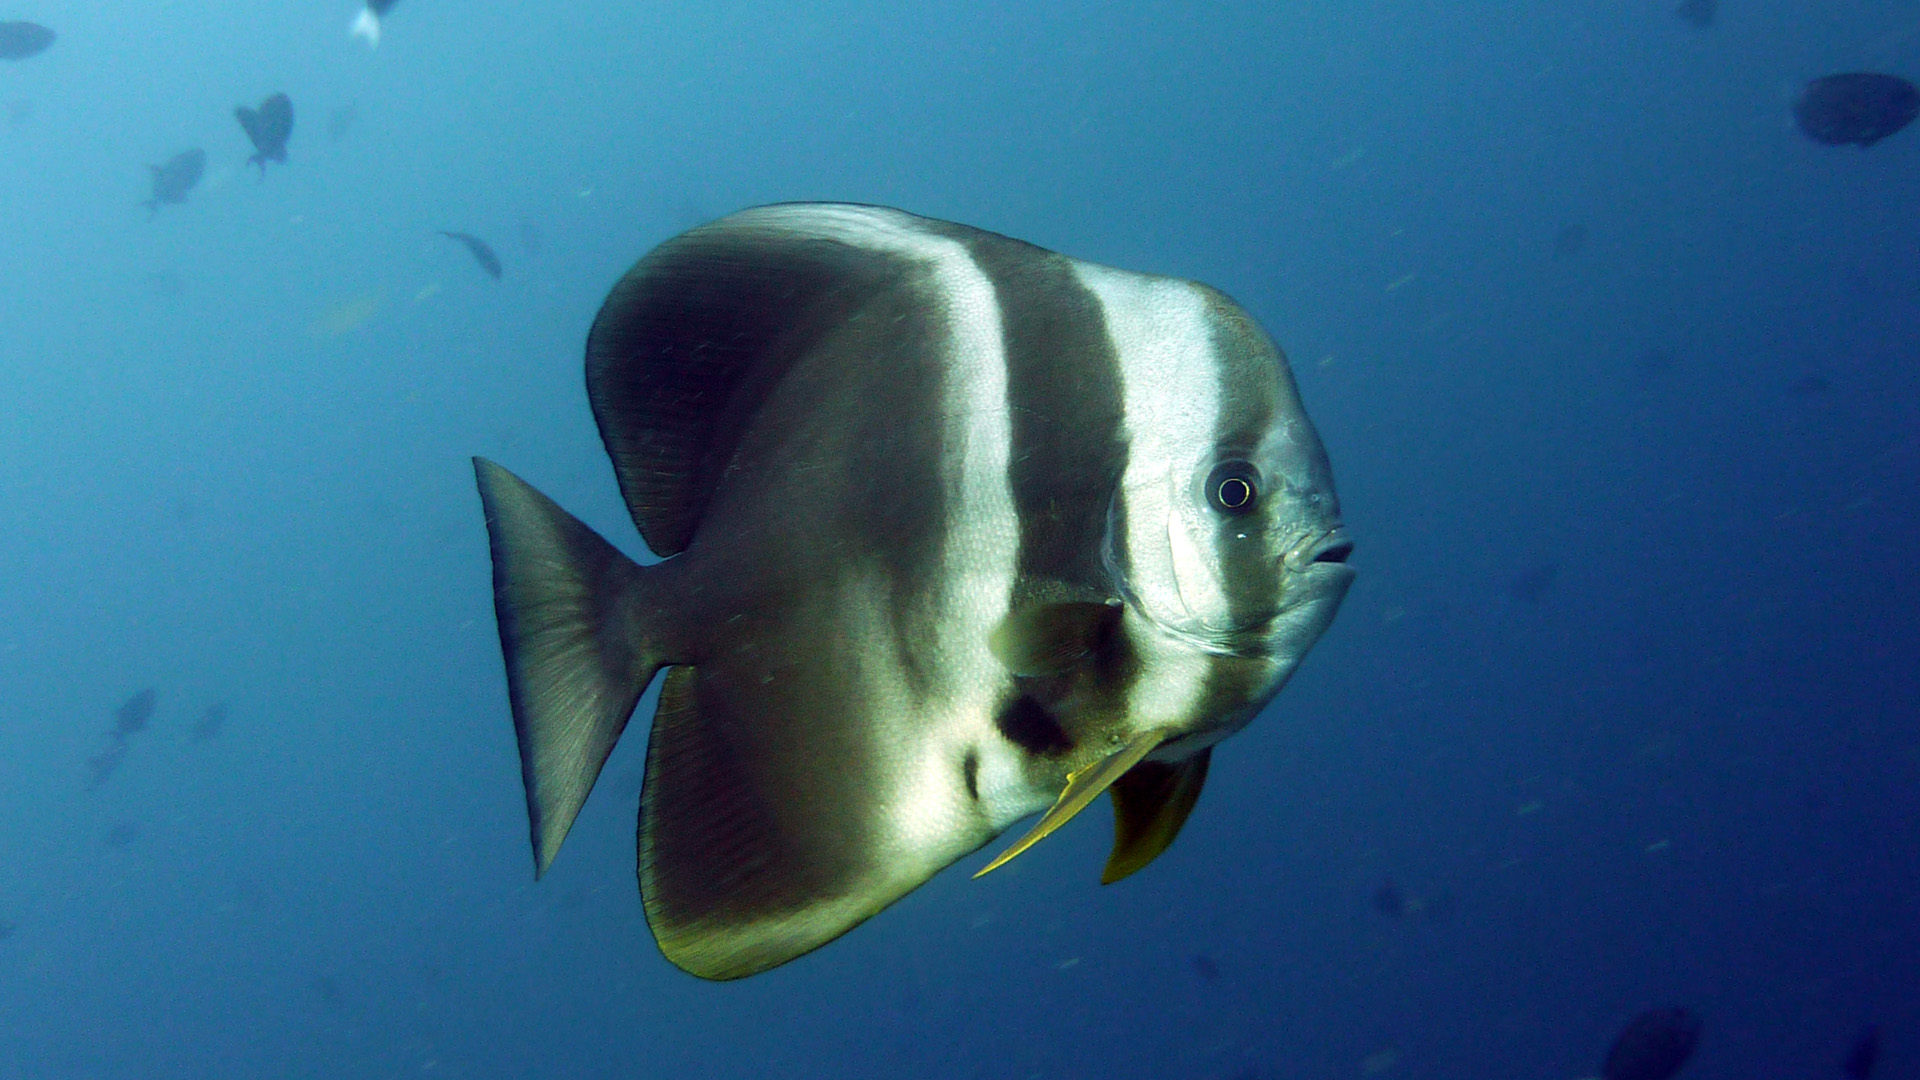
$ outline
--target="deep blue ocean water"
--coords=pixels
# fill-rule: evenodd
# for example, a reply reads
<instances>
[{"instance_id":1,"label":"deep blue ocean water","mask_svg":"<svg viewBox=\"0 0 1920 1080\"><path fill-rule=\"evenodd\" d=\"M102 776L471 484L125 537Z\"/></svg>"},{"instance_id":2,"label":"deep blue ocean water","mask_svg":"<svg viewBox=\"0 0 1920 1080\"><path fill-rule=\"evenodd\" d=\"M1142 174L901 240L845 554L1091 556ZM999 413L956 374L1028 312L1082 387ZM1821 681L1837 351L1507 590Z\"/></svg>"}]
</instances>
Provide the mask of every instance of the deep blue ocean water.
<instances>
[{"instance_id":1,"label":"deep blue ocean water","mask_svg":"<svg viewBox=\"0 0 1920 1080\"><path fill-rule=\"evenodd\" d=\"M1716 25L1696 30L1661 2L529 3L403 0L376 52L347 36L351 2L148 4L21 0L0 11L59 31L47 54L0 65L0 1015L0 1079L226 1077L1543 1078L1592 1076L1616 1031L1643 1007L1684 1004L1705 1020L1688 1078L1832 1077L1862 1024L1883 1025L1882 1077L1920 1074L1920 130L1864 150L1815 145L1793 128L1789 105L1808 78L1860 68L1920 76L1920 13L1903 1L1724 0ZM1099 810L982 881L968 859L837 943L767 975L719 986L680 974L652 946L632 875L642 724L618 748L552 873L535 885L469 454L497 458L638 556L580 385L583 336L609 285L655 242L740 206L799 198L877 202L1004 232L1083 258L1212 282L1248 306L1289 353L1336 469L1361 575L1335 625L1273 707L1216 753L1206 795L1175 847L1116 887L1096 884L1111 834ZM284 89L297 108L289 163L255 177L232 109ZM147 214L148 166L192 145L208 151L208 175L185 204ZM120 705L151 685L158 709L109 778L89 786ZM492 281L439 228L488 237L507 269ZM227 710L217 738L193 733L214 704Z\"/></svg>"}]
</instances>

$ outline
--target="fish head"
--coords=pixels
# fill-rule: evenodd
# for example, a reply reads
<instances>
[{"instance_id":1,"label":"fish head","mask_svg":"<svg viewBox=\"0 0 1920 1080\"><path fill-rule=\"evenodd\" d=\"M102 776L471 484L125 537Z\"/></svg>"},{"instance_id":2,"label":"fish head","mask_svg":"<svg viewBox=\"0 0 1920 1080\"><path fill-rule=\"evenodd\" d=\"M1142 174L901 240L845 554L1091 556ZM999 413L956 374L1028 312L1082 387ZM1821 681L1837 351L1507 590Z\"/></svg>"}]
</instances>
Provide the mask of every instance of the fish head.
<instances>
[{"instance_id":1,"label":"fish head","mask_svg":"<svg viewBox=\"0 0 1920 1080\"><path fill-rule=\"evenodd\" d=\"M1330 624L1356 573L1346 562L1354 547L1343 520L1326 451L1302 404L1286 359L1248 315L1224 296L1203 289L1211 400L1195 406L1187 399L1165 412L1161 438L1136 442L1136 449L1159 447L1159 455L1133 461L1109 513L1107 563L1135 620L1151 629L1132 635L1143 656L1200 657L1235 674L1228 681L1241 688L1226 698L1208 694L1186 717L1140 717L1140 721L1174 727L1167 750L1189 753L1244 725L1279 689Z\"/></svg>"}]
</instances>

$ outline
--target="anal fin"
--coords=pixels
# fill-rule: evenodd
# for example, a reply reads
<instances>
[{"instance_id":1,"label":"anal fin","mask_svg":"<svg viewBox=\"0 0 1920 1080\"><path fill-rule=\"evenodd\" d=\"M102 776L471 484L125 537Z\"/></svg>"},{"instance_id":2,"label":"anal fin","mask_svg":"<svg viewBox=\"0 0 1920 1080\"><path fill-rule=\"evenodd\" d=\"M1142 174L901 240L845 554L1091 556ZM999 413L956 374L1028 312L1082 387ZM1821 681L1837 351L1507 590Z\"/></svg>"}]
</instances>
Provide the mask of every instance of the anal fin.
<instances>
[{"instance_id":1,"label":"anal fin","mask_svg":"<svg viewBox=\"0 0 1920 1080\"><path fill-rule=\"evenodd\" d=\"M1211 747L1177 763L1143 762L1115 781L1110 789L1115 815L1115 843L1101 878L1103 885L1119 881L1147 865L1172 843L1198 800L1209 766Z\"/></svg>"}]
</instances>

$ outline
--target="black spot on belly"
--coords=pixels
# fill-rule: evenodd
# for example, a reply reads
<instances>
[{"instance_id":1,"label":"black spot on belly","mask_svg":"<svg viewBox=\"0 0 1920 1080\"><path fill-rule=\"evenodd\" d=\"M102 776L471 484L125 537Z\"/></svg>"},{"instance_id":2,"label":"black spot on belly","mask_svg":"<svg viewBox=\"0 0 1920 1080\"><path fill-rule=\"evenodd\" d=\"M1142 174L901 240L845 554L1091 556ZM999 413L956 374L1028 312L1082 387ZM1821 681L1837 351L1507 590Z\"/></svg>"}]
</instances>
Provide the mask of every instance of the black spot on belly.
<instances>
[{"instance_id":1,"label":"black spot on belly","mask_svg":"<svg viewBox=\"0 0 1920 1080\"><path fill-rule=\"evenodd\" d=\"M1025 694L1014 699L1003 708L995 720L996 727L1003 736L1030 753L1052 756L1072 749L1073 743L1058 721L1043 705Z\"/></svg>"},{"instance_id":2,"label":"black spot on belly","mask_svg":"<svg viewBox=\"0 0 1920 1080\"><path fill-rule=\"evenodd\" d=\"M978 777L980 761L977 750L969 749L963 761L963 773L969 797L977 802L979 798L978 783Z\"/></svg>"}]
</instances>

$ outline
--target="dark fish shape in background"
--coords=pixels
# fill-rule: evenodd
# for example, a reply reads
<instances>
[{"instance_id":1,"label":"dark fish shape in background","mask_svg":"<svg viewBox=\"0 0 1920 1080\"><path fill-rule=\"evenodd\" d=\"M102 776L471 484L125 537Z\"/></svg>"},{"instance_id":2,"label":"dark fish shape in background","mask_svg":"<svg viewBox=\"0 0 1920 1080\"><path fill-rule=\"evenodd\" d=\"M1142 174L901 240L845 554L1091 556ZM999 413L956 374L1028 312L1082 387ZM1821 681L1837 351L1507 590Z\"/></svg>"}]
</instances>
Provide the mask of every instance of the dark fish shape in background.
<instances>
[{"instance_id":1,"label":"dark fish shape in background","mask_svg":"<svg viewBox=\"0 0 1920 1080\"><path fill-rule=\"evenodd\" d=\"M1552 562L1543 562L1521 571L1509 583L1508 592L1513 599L1525 602L1535 602L1542 598L1556 583L1559 575L1559 565Z\"/></svg>"},{"instance_id":2,"label":"dark fish shape in background","mask_svg":"<svg viewBox=\"0 0 1920 1080\"><path fill-rule=\"evenodd\" d=\"M382 21L383 18L400 0L367 0L365 6L350 28L350 35L366 38L370 48L377 48L380 41Z\"/></svg>"},{"instance_id":3,"label":"dark fish shape in background","mask_svg":"<svg viewBox=\"0 0 1920 1080\"><path fill-rule=\"evenodd\" d=\"M127 736L145 729L154 713L157 703L157 691L152 688L146 688L134 694L116 710L115 726L110 734L117 740L124 740Z\"/></svg>"},{"instance_id":4,"label":"dark fish shape in background","mask_svg":"<svg viewBox=\"0 0 1920 1080\"><path fill-rule=\"evenodd\" d=\"M110 828L104 838L104 843L107 847L115 849L123 849L129 846L141 836L141 828L134 822L120 822Z\"/></svg>"},{"instance_id":5,"label":"dark fish shape in background","mask_svg":"<svg viewBox=\"0 0 1920 1080\"><path fill-rule=\"evenodd\" d=\"M0 920L0 940L4 940L12 935L17 928L17 924L9 921Z\"/></svg>"},{"instance_id":6,"label":"dark fish shape in background","mask_svg":"<svg viewBox=\"0 0 1920 1080\"><path fill-rule=\"evenodd\" d=\"M439 230L440 234L464 245L477 263L487 274L496 279L501 279L503 271L500 261L488 243L478 237L462 232Z\"/></svg>"},{"instance_id":7,"label":"dark fish shape in background","mask_svg":"<svg viewBox=\"0 0 1920 1080\"><path fill-rule=\"evenodd\" d=\"M1587 246L1591 236L1586 226L1578 224L1570 224L1557 231L1552 244L1553 255L1557 258L1567 258L1580 254Z\"/></svg>"},{"instance_id":8,"label":"dark fish shape in background","mask_svg":"<svg viewBox=\"0 0 1920 1080\"><path fill-rule=\"evenodd\" d=\"M31 22L21 21L0 21L0 60L20 60L30 58L47 50L57 39L56 33L48 28Z\"/></svg>"},{"instance_id":9,"label":"dark fish shape in background","mask_svg":"<svg viewBox=\"0 0 1920 1080\"><path fill-rule=\"evenodd\" d=\"M256 149L256 153L249 157L247 164L258 166L263 179L268 161L285 163L287 159L287 146L294 124L293 108L287 93L275 93L264 100L258 109L241 106L236 108L235 116Z\"/></svg>"},{"instance_id":10,"label":"dark fish shape in background","mask_svg":"<svg viewBox=\"0 0 1920 1080\"><path fill-rule=\"evenodd\" d=\"M124 759L127 748L125 742L116 742L100 753L87 758L87 764L91 772L88 789L98 788L115 772Z\"/></svg>"},{"instance_id":11,"label":"dark fish shape in background","mask_svg":"<svg viewBox=\"0 0 1920 1080\"><path fill-rule=\"evenodd\" d=\"M162 205L185 203L189 193L197 184L204 173L205 153L202 149L194 148L177 154L162 165L151 166L152 197L143 203L154 215Z\"/></svg>"},{"instance_id":12,"label":"dark fish shape in background","mask_svg":"<svg viewBox=\"0 0 1920 1080\"><path fill-rule=\"evenodd\" d=\"M1842 1062L1843 1073L1852 1080L1869 1080L1879 1056L1880 1046L1880 1031L1876 1024L1867 1024L1851 1045Z\"/></svg>"},{"instance_id":13,"label":"dark fish shape in background","mask_svg":"<svg viewBox=\"0 0 1920 1080\"><path fill-rule=\"evenodd\" d=\"M330 141L337 143L343 140L353 126L357 118L357 104L350 102L348 104L336 107L328 114L327 131Z\"/></svg>"},{"instance_id":14,"label":"dark fish shape in background","mask_svg":"<svg viewBox=\"0 0 1920 1080\"><path fill-rule=\"evenodd\" d=\"M226 705L217 703L208 707L200 719L196 722L192 731L192 738L195 743L203 743L211 741L216 738L223 732L227 717Z\"/></svg>"},{"instance_id":15,"label":"dark fish shape in background","mask_svg":"<svg viewBox=\"0 0 1920 1080\"><path fill-rule=\"evenodd\" d=\"M1702 1027L1700 1019L1689 1010L1679 1007L1666 1007L1645 1011L1631 1020L1618 1037L1609 1052L1602 1071L1603 1080L1668 1080L1679 1072L1693 1052L1698 1042Z\"/></svg>"},{"instance_id":16,"label":"dark fish shape in background","mask_svg":"<svg viewBox=\"0 0 1920 1080\"><path fill-rule=\"evenodd\" d=\"M1811 81L1793 107L1795 120L1804 134L1816 142L1831 145L1859 144L1863 149L1903 129L1920 113L1920 92L1911 82L1897 76L1874 73L1847 73L1826 76Z\"/></svg>"},{"instance_id":17,"label":"dark fish shape in background","mask_svg":"<svg viewBox=\"0 0 1920 1080\"><path fill-rule=\"evenodd\" d=\"M1682 22L1697 29L1706 29L1714 24L1717 14L1717 0L1680 0L1675 9L1675 14Z\"/></svg>"},{"instance_id":18,"label":"dark fish shape in background","mask_svg":"<svg viewBox=\"0 0 1920 1080\"><path fill-rule=\"evenodd\" d=\"M548 869L645 686L668 667L649 738L638 842L638 877L651 932L669 960L704 979L748 977L825 945L1033 813L1045 815L980 874L1020 853L1110 791L1116 840L1101 880L1111 883L1147 865L1173 841L1201 792L1213 744L1245 725L1275 695L1331 621L1354 576L1328 462L1283 356L1242 308L1206 285L1095 266L985 231L869 205L789 204L746 210L664 242L614 286L586 341L588 395L633 521L661 563L642 568L505 468L475 459L494 561L495 605L526 784L536 875Z\"/></svg>"}]
</instances>

